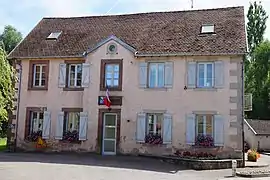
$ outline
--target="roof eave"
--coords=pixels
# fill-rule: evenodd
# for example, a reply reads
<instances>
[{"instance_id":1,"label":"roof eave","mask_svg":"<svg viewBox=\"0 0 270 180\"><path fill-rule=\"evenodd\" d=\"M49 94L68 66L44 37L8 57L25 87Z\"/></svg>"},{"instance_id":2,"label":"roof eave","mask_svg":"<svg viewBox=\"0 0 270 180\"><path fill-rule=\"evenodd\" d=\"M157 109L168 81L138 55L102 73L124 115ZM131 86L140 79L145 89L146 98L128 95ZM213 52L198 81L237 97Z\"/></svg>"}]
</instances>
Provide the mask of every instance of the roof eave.
<instances>
[{"instance_id":1,"label":"roof eave","mask_svg":"<svg viewBox=\"0 0 270 180\"><path fill-rule=\"evenodd\" d=\"M247 121L245 118L244 121L251 130L255 135L256 137L258 134L254 129Z\"/></svg>"},{"instance_id":2,"label":"roof eave","mask_svg":"<svg viewBox=\"0 0 270 180\"><path fill-rule=\"evenodd\" d=\"M177 53L141 53L135 52L135 57L158 57L175 56L216 56L233 55L244 55L248 54L246 52L232 53L187 53L183 52Z\"/></svg>"},{"instance_id":3,"label":"roof eave","mask_svg":"<svg viewBox=\"0 0 270 180\"><path fill-rule=\"evenodd\" d=\"M11 56L6 59L37 59L52 58L84 58L83 53L82 55L66 56Z\"/></svg>"}]
</instances>

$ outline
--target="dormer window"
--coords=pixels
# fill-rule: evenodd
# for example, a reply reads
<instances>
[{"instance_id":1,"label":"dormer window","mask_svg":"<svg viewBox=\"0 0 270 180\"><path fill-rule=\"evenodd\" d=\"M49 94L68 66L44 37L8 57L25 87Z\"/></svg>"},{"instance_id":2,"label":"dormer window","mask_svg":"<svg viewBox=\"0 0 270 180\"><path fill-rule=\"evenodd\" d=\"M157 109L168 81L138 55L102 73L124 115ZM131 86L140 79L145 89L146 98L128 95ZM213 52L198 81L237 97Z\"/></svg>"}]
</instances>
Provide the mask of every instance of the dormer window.
<instances>
[{"instance_id":1,"label":"dormer window","mask_svg":"<svg viewBox=\"0 0 270 180\"><path fill-rule=\"evenodd\" d=\"M52 40L57 40L60 35L62 32L52 32L47 38L47 39Z\"/></svg>"},{"instance_id":2,"label":"dormer window","mask_svg":"<svg viewBox=\"0 0 270 180\"><path fill-rule=\"evenodd\" d=\"M210 33L215 33L214 24L205 24L201 26L201 34L207 33L210 34L208 33L212 34Z\"/></svg>"}]
</instances>

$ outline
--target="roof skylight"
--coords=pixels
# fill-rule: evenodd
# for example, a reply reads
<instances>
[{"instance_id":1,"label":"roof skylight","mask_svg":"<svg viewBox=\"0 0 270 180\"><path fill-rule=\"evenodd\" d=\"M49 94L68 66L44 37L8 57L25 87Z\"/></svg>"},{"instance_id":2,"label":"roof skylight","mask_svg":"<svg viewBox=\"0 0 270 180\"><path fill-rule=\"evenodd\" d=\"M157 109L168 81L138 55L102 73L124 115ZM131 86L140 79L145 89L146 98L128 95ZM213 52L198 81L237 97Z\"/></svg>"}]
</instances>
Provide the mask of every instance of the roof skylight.
<instances>
[{"instance_id":1,"label":"roof skylight","mask_svg":"<svg viewBox=\"0 0 270 180\"><path fill-rule=\"evenodd\" d=\"M201 29L201 33L214 33L215 32L214 25L215 24L206 24L202 25Z\"/></svg>"},{"instance_id":2,"label":"roof skylight","mask_svg":"<svg viewBox=\"0 0 270 180\"><path fill-rule=\"evenodd\" d=\"M49 39L54 39L54 40L58 39L58 38L62 32L53 32L46 38Z\"/></svg>"}]
</instances>

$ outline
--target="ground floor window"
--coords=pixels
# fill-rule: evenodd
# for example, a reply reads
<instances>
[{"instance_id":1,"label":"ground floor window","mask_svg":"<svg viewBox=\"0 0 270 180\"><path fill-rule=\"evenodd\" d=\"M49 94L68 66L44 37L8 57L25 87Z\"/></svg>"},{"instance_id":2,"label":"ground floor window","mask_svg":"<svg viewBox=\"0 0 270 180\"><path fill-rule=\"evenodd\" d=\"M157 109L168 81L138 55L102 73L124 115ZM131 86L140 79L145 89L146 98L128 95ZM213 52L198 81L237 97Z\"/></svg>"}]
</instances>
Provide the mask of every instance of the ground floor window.
<instances>
[{"instance_id":1,"label":"ground floor window","mask_svg":"<svg viewBox=\"0 0 270 180\"><path fill-rule=\"evenodd\" d=\"M79 139L79 130L80 116L80 112L64 112L64 117L63 136L63 140L74 141L78 141Z\"/></svg>"},{"instance_id":2,"label":"ground floor window","mask_svg":"<svg viewBox=\"0 0 270 180\"><path fill-rule=\"evenodd\" d=\"M213 127L214 129L214 116L212 115L196 115L196 145L207 146L213 146L214 144L213 136L214 134Z\"/></svg>"},{"instance_id":3,"label":"ground floor window","mask_svg":"<svg viewBox=\"0 0 270 180\"><path fill-rule=\"evenodd\" d=\"M43 112L31 111L29 112L30 116L29 123L28 131L26 135L27 135L27 139L31 141L35 141L40 137L42 136L43 123L44 119L44 114Z\"/></svg>"},{"instance_id":4,"label":"ground floor window","mask_svg":"<svg viewBox=\"0 0 270 180\"><path fill-rule=\"evenodd\" d=\"M155 144L162 144L162 130L163 114L153 113L150 113L146 114L146 136L145 141L146 143Z\"/></svg>"}]
</instances>

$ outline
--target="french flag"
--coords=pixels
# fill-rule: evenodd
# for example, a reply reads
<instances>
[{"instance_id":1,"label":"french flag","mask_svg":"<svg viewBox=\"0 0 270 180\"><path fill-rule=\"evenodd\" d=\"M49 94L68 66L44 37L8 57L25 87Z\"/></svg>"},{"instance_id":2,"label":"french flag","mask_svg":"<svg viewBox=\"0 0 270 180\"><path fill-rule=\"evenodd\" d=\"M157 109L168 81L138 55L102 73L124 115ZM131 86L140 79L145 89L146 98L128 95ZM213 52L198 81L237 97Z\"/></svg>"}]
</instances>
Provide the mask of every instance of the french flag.
<instances>
[{"instance_id":1,"label":"french flag","mask_svg":"<svg viewBox=\"0 0 270 180\"><path fill-rule=\"evenodd\" d=\"M106 105L109 109L111 105L111 101L109 97L109 91L107 87L106 93L106 97L104 99L104 105Z\"/></svg>"}]
</instances>

